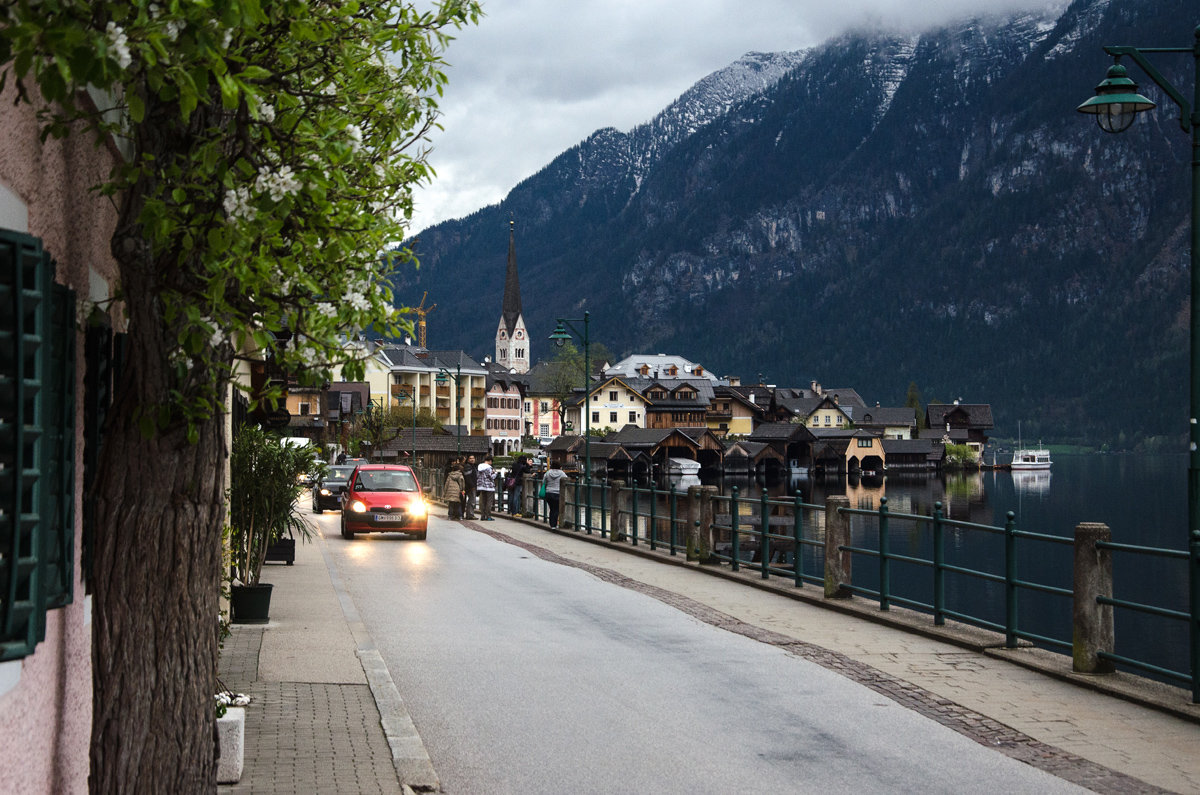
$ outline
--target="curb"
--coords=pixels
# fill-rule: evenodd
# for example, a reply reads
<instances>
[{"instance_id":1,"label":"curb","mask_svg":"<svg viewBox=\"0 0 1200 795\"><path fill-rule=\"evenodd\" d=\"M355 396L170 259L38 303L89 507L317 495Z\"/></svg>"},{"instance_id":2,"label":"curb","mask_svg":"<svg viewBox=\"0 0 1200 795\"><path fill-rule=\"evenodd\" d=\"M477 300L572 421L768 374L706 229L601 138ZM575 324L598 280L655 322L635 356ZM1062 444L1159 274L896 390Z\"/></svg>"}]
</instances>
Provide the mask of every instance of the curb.
<instances>
[{"instance_id":1,"label":"curb","mask_svg":"<svg viewBox=\"0 0 1200 795\"><path fill-rule=\"evenodd\" d=\"M392 757L392 763L404 792L432 792L440 790L440 783L427 750L396 687L385 662L361 620L351 597L345 589L322 535L316 536L334 590L338 597L343 614L357 645L357 653L380 716L382 726Z\"/></svg>"}]
</instances>

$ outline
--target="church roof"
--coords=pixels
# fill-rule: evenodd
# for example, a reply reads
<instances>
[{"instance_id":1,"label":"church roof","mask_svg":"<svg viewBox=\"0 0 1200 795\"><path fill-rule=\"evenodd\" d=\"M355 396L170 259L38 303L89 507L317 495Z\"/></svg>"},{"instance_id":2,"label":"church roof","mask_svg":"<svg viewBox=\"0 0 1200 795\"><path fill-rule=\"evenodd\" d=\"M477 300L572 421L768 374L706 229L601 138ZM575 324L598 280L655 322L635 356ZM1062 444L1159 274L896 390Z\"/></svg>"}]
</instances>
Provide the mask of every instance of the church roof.
<instances>
[{"instance_id":1,"label":"church roof","mask_svg":"<svg viewBox=\"0 0 1200 795\"><path fill-rule=\"evenodd\" d=\"M507 266L502 307L502 319L507 333L511 336L521 315L521 301L515 250L515 221L510 220L510 239L507 260Z\"/></svg>"}]
</instances>

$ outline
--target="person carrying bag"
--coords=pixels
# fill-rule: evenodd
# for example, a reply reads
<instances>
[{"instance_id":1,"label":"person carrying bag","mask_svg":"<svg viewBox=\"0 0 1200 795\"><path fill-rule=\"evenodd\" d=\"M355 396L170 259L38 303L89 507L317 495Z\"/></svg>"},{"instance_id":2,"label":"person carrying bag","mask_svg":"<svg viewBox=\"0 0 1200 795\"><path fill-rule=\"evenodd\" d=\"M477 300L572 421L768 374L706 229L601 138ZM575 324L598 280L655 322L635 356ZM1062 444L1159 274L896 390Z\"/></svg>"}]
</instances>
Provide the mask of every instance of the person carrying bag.
<instances>
[{"instance_id":1,"label":"person carrying bag","mask_svg":"<svg viewBox=\"0 0 1200 795\"><path fill-rule=\"evenodd\" d=\"M560 489L562 481L566 479L566 473L555 464L551 464L542 480L540 491L544 491L543 497L547 504L549 511L549 524L551 529L557 529L558 525L560 504Z\"/></svg>"}]
</instances>

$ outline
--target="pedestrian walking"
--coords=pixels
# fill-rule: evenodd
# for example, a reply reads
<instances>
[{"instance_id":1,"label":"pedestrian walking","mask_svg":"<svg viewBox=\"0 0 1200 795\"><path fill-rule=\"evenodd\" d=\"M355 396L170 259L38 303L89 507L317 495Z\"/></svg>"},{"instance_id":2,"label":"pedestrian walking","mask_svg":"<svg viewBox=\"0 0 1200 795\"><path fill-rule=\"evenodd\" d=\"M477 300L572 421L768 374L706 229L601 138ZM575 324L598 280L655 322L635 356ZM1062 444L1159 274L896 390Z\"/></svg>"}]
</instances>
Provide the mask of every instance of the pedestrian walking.
<instances>
[{"instance_id":1,"label":"pedestrian walking","mask_svg":"<svg viewBox=\"0 0 1200 795\"><path fill-rule=\"evenodd\" d=\"M549 526L555 530L558 526L560 503L560 490L562 481L566 478L566 473L555 464L551 464L543 477L543 483L545 487L545 493L544 498L547 504L549 513Z\"/></svg>"},{"instance_id":2,"label":"pedestrian walking","mask_svg":"<svg viewBox=\"0 0 1200 795\"><path fill-rule=\"evenodd\" d=\"M451 464L449 473L445 479L444 496L448 504L448 519L457 520L463 518L463 499L465 491L465 482L463 477L461 464L456 461Z\"/></svg>"},{"instance_id":3,"label":"pedestrian walking","mask_svg":"<svg viewBox=\"0 0 1200 795\"><path fill-rule=\"evenodd\" d=\"M465 483L464 500L464 519L474 519L477 482L477 465L474 455L468 455L465 463L462 468Z\"/></svg>"},{"instance_id":4,"label":"pedestrian walking","mask_svg":"<svg viewBox=\"0 0 1200 795\"><path fill-rule=\"evenodd\" d=\"M526 456L518 456L509 476L511 482L507 483L509 513L514 517L522 517L523 509L522 503L523 491L523 478L530 472L530 463Z\"/></svg>"},{"instance_id":5,"label":"pedestrian walking","mask_svg":"<svg viewBox=\"0 0 1200 795\"><path fill-rule=\"evenodd\" d=\"M479 498L480 521L493 521L492 510L496 493L496 471L492 465L493 455L486 454L476 471L476 486Z\"/></svg>"}]
</instances>

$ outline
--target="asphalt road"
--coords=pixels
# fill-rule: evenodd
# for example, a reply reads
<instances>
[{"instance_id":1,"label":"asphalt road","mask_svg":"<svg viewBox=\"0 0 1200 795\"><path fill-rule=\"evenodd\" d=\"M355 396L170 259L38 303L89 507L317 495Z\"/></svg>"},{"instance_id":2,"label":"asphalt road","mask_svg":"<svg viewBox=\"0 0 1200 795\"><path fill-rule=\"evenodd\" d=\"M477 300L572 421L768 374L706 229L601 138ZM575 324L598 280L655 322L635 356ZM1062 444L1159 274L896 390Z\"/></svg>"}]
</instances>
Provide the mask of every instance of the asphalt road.
<instances>
[{"instance_id":1,"label":"asphalt road","mask_svg":"<svg viewBox=\"0 0 1200 795\"><path fill-rule=\"evenodd\" d=\"M446 793L635 793L780 792L860 793L1081 792L1074 786L982 746L859 685L779 649L705 624L655 599L606 582L580 569L555 564L454 522L432 518L427 542L394 535L340 539L336 513L318 518L345 587L379 649L425 743Z\"/></svg>"}]
</instances>

